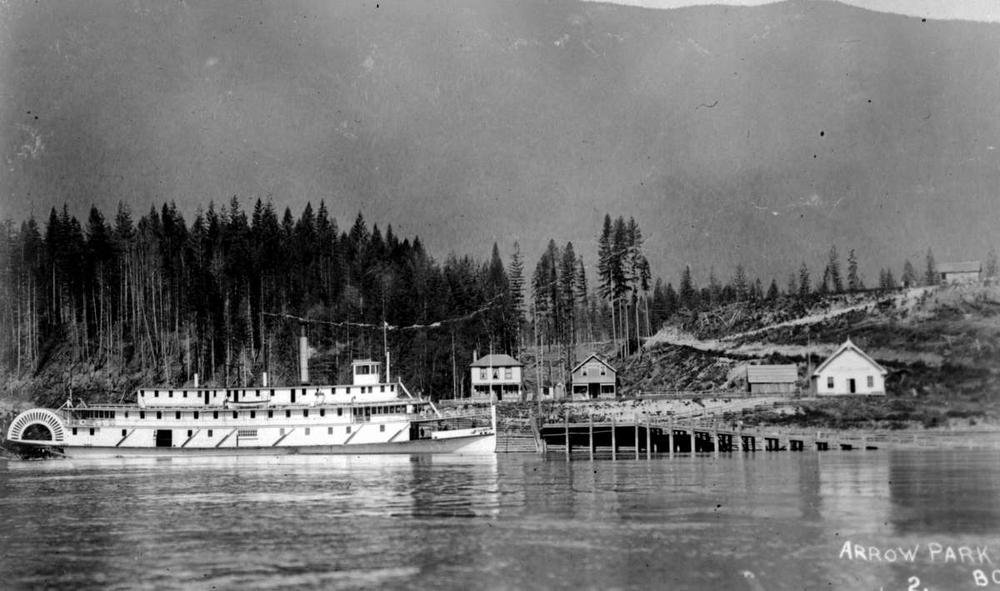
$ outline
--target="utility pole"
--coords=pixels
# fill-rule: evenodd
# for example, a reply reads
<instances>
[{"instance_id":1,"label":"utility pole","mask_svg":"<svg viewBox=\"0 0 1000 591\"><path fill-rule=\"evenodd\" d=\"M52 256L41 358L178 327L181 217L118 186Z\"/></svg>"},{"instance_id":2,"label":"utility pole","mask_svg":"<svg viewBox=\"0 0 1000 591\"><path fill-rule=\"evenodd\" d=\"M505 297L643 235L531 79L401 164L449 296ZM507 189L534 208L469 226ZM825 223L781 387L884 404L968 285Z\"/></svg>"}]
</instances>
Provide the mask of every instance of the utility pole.
<instances>
[{"instance_id":1,"label":"utility pole","mask_svg":"<svg viewBox=\"0 0 1000 591\"><path fill-rule=\"evenodd\" d=\"M453 399L458 399L457 380L457 367L455 347L455 334L453 329L451 332L452 365L453 377Z\"/></svg>"},{"instance_id":2,"label":"utility pole","mask_svg":"<svg viewBox=\"0 0 1000 591\"><path fill-rule=\"evenodd\" d=\"M537 429L541 422L542 399L540 361L540 344L538 339L537 320L537 308L533 303L532 307L533 327L535 346L536 389L535 397L536 403L535 424L533 424L533 429Z\"/></svg>"}]
</instances>

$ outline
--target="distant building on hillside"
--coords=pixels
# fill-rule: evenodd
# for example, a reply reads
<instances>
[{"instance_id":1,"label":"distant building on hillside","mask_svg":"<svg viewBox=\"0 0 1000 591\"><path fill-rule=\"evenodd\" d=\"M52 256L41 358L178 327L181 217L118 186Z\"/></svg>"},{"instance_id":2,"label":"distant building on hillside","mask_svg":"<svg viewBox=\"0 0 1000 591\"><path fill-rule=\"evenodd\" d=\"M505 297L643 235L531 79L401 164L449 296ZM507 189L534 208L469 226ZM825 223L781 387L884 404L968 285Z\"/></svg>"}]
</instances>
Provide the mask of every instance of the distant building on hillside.
<instances>
[{"instance_id":1,"label":"distant building on hillside","mask_svg":"<svg viewBox=\"0 0 1000 591\"><path fill-rule=\"evenodd\" d=\"M572 389L572 397L576 400L585 399L608 398L614 399L617 395L617 372L615 368L596 354L591 354L574 368L571 373Z\"/></svg>"},{"instance_id":2,"label":"distant building on hillside","mask_svg":"<svg viewBox=\"0 0 1000 591\"><path fill-rule=\"evenodd\" d=\"M793 393L798 392L798 375L797 366L793 364L787 365L752 365L747 367L747 384L748 392L755 394L764 394Z\"/></svg>"},{"instance_id":3,"label":"distant building on hillside","mask_svg":"<svg viewBox=\"0 0 1000 591\"><path fill-rule=\"evenodd\" d=\"M981 265L980 261L966 261L964 262L942 263L937 266L937 270L941 283L949 284L962 283L974 283L980 281L981 273Z\"/></svg>"},{"instance_id":4,"label":"distant building on hillside","mask_svg":"<svg viewBox=\"0 0 1000 591\"><path fill-rule=\"evenodd\" d=\"M491 401L495 402L520 400L522 395L522 364L511 356L503 354L490 354L476 360L470 365L471 371L472 400L479 401Z\"/></svg>"},{"instance_id":5,"label":"distant building on hillside","mask_svg":"<svg viewBox=\"0 0 1000 591\"><path fill-rule=\"evenodd\" d=\"M818 395L850 395L854 394L875 395L886 395L884 380L888 371L869 356L848 339L814 371L811 377L813 392Z\"/></svg>"}]
</instances>

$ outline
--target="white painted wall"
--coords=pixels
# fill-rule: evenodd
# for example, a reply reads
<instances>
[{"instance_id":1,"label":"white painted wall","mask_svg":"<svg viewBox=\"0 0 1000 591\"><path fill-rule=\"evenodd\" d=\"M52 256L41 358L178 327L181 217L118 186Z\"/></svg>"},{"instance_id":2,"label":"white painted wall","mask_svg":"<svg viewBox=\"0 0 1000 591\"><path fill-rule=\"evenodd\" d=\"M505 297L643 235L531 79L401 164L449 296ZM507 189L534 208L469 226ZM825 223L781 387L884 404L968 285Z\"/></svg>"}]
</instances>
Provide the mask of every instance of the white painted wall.
<instances>
[{"instance_id":1,"label":"white painted wall","mask_svg":"<svg viewBox=\"0 0 1000 591\"><path fill-rule=\"evenodd\" d=\"M817 395L850 395L849 380L855 379L855 394L885 395L884 377L878 368L874 366L866 359L853 350L846 350L835 358L818 374L813 379L814 389ZM829 378L833 378L833 386L829 387ZM872 386L868 385L868 378L872 377Z\"/></svg>"},{"instance_id":2,"label":"white painted wall","mask_svg":"<svg viewBox=\"0 0 1000 591\"><path fill-rule=\"evenodd\" d=\"M478 385L500 384L507 385L518 385L521 383L522 371L522 366L493 366L492 370L498 370L498 379L492 379L491 368L471 367L471 382L473 386ZM506 369L511 369L511 377L506 379ZM485 379L481 377L481 369L486 369L486 374Z\"/></svg>"},{"instance_id":3,"label":"white painted wall","mask_svg":"<svg viewBox=\"0 0 1000 591\"><path fill-rule=\"evenodd\" d=\"M158 421L150 417L143 421L122 422L104 421L102 426L76 426L77 434L73 435L71 427L66 429L66 445L114 447L122 440L123 429L128 435L122 446L150 448L155 447L155 433L157 429L173 430L172 447L179 448L187 441L189 429L193 436L185 447L193 449L215 448L222 441L220 447L268 447L280 440L279 446L334 445L409 441L409 422L403 415L380 415L368 421L345 422L348 418L333 422L329 411L326 419L312 413L308 418L299 418L301 414L290 419L281 419L285 424L276 427L273 420L266 421L258 414L258 420L233 421L220 415L220 419L193 421L186 415L182 421L174 420L172 414ZM234 429L257 430L257 438L238 438L236 432L227 437Z\"/></svg>"}]
</instances>

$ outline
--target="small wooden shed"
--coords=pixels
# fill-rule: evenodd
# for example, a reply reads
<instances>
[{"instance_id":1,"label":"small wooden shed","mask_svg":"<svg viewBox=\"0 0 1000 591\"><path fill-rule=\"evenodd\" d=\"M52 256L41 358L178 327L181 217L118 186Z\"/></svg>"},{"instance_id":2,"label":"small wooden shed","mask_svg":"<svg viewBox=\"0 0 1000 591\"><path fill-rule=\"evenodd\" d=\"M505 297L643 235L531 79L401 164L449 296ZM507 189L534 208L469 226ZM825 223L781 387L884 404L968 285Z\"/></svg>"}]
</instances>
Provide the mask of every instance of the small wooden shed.
<instances>
[{"instance_id":1,"label":"small wooden shed","mask_svg":"<svg viewBox=\"0 0 1000 591\"><path fill-rule=\"evenodd\" d=\"M941 283L974 283L980 281L981 269L981 263L978 261L965 261L961 262L947 262L939 264L937 268Z\"/></svg>"},{"instance_id":2,"label":"small wooden shed","mask_svg":"<svg viewBox=\"0 0 1000 591\"><path fill-rule=\"evenodd\" d=\"M768 394L785 393L790 394L798 391L798 375L797 366L793 364L785 365L752 365L747 367L747 384L748 392L755 394Z\"/></svg>"}]
</instances>

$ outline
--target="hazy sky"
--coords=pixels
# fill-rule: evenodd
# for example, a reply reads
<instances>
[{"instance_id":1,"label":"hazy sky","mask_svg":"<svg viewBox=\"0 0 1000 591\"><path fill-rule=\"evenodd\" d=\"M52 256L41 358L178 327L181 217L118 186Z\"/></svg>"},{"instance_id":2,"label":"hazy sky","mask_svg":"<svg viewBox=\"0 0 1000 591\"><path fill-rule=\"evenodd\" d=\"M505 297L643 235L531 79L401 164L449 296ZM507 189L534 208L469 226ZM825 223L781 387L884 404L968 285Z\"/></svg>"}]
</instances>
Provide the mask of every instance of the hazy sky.
<instances>
[{"instance_id":1,"label":"hazy sky","mask_svg":"<svg viewBox=\"0 0 1000 591\"><path fill-rule=\"evenodd\" d=\"M839 0L844 3L876 11L894 13L923 18L944 19L954 19L991 22L1000 22L1000 3L996 0ZM608 3L666 9L700 5L716 5L753 6L773 3L777 0L737 0L715 1L691 0L612 0Z\"/></svg>"},{"instance_id":2,"label":"hazy sky","mask_svg":"<svg viewBox=\"0 0 1000 591\"><path fill-rule=\"evenodd\" d=\"M797 1L728 9L645 10L593 2L515 0L386 0L255 2L78 0L65 3L0 0L0 218L47 220L50 208L66 206L84 220L92 204L110 217L121 200L138 216L165 202L176 202L189 223L199 208L227 203L236 194L246 209L259 197L297 215L322 199L343 228L358 214L403 236L418 235L437 259L454 253L486 259L495 240L506 258L517 239L531 268L550 239L573 245L591 265L604 214L639 220L654 273L673 280L688 263L702 282L711 268L724 278L738 262L767 279L822 260L832 244L857 250L871 281L880 266L920 260L930 246L942 261L980 258L994 244L1000 208L1000 30L997 1ZM688 0L638 0L627 4L669 7L694 4Z\"/></svg>"}]
</instances>

